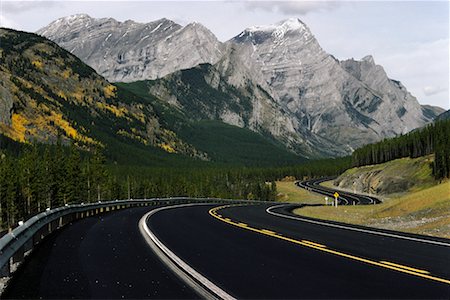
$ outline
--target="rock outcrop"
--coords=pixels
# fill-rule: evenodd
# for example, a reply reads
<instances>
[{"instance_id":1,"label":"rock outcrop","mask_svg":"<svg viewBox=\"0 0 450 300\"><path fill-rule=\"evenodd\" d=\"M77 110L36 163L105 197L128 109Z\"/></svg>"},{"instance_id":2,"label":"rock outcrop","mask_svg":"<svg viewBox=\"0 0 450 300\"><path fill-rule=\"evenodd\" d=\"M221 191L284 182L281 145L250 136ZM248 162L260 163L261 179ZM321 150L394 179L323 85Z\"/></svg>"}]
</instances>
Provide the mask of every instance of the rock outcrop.
<instances>
[{"instance_id":1,"label":"rock outcrop","mask_svg":"<svg viewBox=\"0 0 450 300\"><path fill-rule=\"evenodd\" d=\"M92 18L85 14L80 14L58 19L40 30L37 33L50 39L81 59L110 81L130 82L145 79L155 79L166 75L178 70L193 67L201 63L216 63L222 55L222 45L208 29L199 23L192 23L183 27L167 19L162 19L145 24L132 21L119 22L111 18L104 18L98 19Z\"/></svg>"}]
</instances>

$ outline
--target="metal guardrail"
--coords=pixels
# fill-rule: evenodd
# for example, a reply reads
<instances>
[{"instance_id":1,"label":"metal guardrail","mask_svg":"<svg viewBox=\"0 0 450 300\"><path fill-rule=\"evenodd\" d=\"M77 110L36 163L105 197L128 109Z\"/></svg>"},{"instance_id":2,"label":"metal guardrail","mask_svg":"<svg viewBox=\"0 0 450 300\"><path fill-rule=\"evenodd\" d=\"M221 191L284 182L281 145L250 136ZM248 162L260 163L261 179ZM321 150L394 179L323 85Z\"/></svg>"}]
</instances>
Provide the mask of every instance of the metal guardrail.
<instances>
[{"instance_id":1,"label":"metal guardrail","mask_svg":"<svg viewBox=\"0 0 450 300\"><path fill-rule=\"evenodd\" d=\"M10 277L13 269L10 267L22 262L27 254L46 236L65 225L73 221L107 212L133 207L154 205L190 203L196 202L201 203L230 203L239 204L243 203L250 204L255 204L268 203L261 201L238 200L211 198L198 198L177 197L173 198L160 198L129 200L121 200L83 204L68 205L43 212L31 218L0 239L0 278Z\"/></svg>"}]
</instances>

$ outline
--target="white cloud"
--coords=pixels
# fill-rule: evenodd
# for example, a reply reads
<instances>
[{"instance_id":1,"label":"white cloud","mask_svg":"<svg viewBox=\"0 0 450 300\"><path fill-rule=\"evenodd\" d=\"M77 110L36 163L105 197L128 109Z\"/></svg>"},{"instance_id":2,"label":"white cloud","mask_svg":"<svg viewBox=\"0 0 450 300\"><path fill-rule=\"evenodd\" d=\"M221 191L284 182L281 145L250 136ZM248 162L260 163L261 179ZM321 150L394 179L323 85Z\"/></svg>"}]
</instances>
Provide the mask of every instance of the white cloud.
<instances>
[{"instance_id":1,"label":"white cloud","mask_svg":"<svg viewBox=\"0 0 450 300\"><path fill-rule=\"evenodd\" d=\"M339 6L341 4L336 1L248 1L244 3L248 9L255 10L259 9L271 12L284 14L285 15L305 15L310 12L315 11L331 10Z\"/></svg>"},{"instance_id":2,"label":"white cloud","mask_svg":"<svg viewBox=\"0 0 450 300\"><path fill-rule=\"evenodd\" d=\"M19 14L34 10L40 10L52 8L62 5L64 3L61 1L48 1L33 0L29 1L2 1L2 13L13 14Z\"/></svg>"},{"instance_id":3,"label":"white cloud","mask_svg":"<svg viewBox=\"0 0 450 300\"><path fill-rule=\"evenodd\" d=\"M447 87L435 86L425 86L423 89L423 91L426 96L430 96L434 95L439 94L448 90L448 88Z\"/></svg>"},{"instance_id":4,"label":"white cloud","mask_svg":"<svg viewBox=\"0 0 450 300\"><path fill-rule=\"evenodd\" d=\"M4 14L0 13L0 27L8 28L19 29L20 29L20 25L6 17Z\"/></svg>"},{"instance_id":5,"label":"white cloud","mask_svg":"<svg viewBox=\"0 0 450 300\"><path fill-rule=\"evenodd\" d=\"M440 106L448 109L449 105L448 101L449 97L449 39L442 39L431 42L412 44L390 55L384 55L374 59L383 66L391 78L401 80L408 90L423 104L431 104Z\"/></svg>"}]
</instances>

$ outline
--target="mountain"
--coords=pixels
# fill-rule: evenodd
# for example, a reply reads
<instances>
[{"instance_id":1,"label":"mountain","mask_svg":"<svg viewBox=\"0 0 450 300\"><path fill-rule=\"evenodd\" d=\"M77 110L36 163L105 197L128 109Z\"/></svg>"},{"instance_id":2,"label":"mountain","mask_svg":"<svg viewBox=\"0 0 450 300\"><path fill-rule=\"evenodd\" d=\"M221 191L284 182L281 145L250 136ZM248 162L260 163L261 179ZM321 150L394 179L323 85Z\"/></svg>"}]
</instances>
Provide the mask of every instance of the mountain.
<instances>
[{"instance_id":1,"label":"mountain","mask_svg":"<svg viewBox=\"0 0 450 300\"><path fill-rule=\"evenodd\" d=\"M277 141L298 154L309 157L345 155L366 144L404 133L429 123L441 112L438 108L422 107L400 82L389 78L382 66L376 64L372 56L367 56L360 60L351 59L340 61L323 50L305 23L294 18L271 25L249 27L226 43L219 43L211 32L199 24L182 27L167 20L141 24L129 21L122 23L109 19L93 19L85 15L61 18L38 32L74 52L110 79L126 82L153 79L145 82L130 83L130 89L143 88L149 94L186 113L195 120L218 120L257 132ZM176 37L183 43L175 45L166 42L167 36L161 30L164 22L170 23L169 37ZM143 58L156 46L154 61L165 60L164 68ZM104 31L98 27L105 22L117 24ZM189 32L187 40L177 37L183 31ZM130 63L136 64L132 70L122 66ZM123 62L118 59L122 54L130 59ZM113 45L109 43L113 35L118 36ZM176 53L180 59L166 53ZM88 47L89 51L78 50Z\"/></svg>"},{"instance_id":2,"label":"mountain","mask_svg":"<svg viewBox=\"0 0 450 300\"><path fill-rule=\"evenodd\" d=\"M262 72L264 81L270 85L275 94L274 98L288 111L292 112L302 124L314 133L331 139L341 144L356 148L364 144L406 132L423 125L433 119L425 115L421 106L400 82L389 79L382 67L376 64L371 56L367 56L360 61L351 60L339 61L323 50L307 26L298 19L289 19L273 25L250 27L228 42L235 45L240 57L252 64L256 64Z\"/></svg>"},{"instance_id":3,"label":"mountain","mask_svg":"<svg viewBox=\"0 0 450 300\"><path fill-rule=\"evenodd\" d=\"M72 141L87 149L98 146L105 147L122 143L138 145L144 147L154 146L168 152L177 152L193 156L202 156L193 147L185 143L172 132L160 124L160 118L151 104L143 102L136 96L111 84L78 59L52 42L34 34L5 29L0 29L1 48L0 63L0 73L2 80L0 84L1 95L0 118L0 132L14 140L25 142L37 141L43 143L54 143L59 136L64 144Z\"/></svg>"},{"instance_id":4,"label":"mountain","mask_svg":"<svg viewBox=\"0 0 450 300\"><path fill-rule=\"evenodd\" d=\"M151 95L138 96L131 90L109 82L76 57L49 40L35 34L6 29L0 29L0 114L0 135L21 143L29 143L35 141L41 143L55 143L59 138L64 145L73 142L81 148L88 150L99 146L103 148L110 159L119 163L159 166L190 164L197 165L199 160L209 160L216 162L244 165L273 165L298 163L301 158L286 150L283 145L251 131L218 122L201 123L192 120L183 113ZM230 153L235 153L232 162Z\"/></svg>"},{"instance_id":5,"label":"mountain","mask_svg":"<svg viewBox=\"0 0 450 300\"><path fill-rule=\"evenodd\" d=\"M223 46L207 28L198 23L191 23L183 27L170 20L162 19L145 24L135 22L130 20L123 22L119 22L111 18L104 18L98 19L92 18L85 14L80 14L58 19L47 26L39 30L37 34L45 36L81 59L109 81L129 82L144 79L153 79L161 77L180 69L190 68L201 63L215 63L221 56Z\"/></svg>"},{"instance_id":6,"label":"mountain","mask_svg":"<svg viewBox=\"0 0 450 300\"><path fill-rule=\"evenodd\" d=\"M435 120L437 120L441 115L446 113L445 109L442 108L437 106L427 105L422 105L422 109L424 113L426 116Z\"/></svg>"},{"instance_id":7,"label":"mountain","mask_svg":"<svg viewBox=\"0 0 450 300\"><path fill-rule=\"evenodd\" d=\"M448 110L443 112L435 118L437 119L435 120L446 120L450 119L450 110Z\"/></svg>"},{"instance_id":8,"label":"mountain","mask_svg":"<svg viewBox=\"0 0 450 300\"><path fill-rule=\"evenodd\" d=\"M299 123L291 116L270 96L268 92L259 85L255 84L250 80L246 80L241 84L233 82L233 78L227 77L227 73L236 69L230 63L221 61L216 65L203 64L193 68L175 72L163 78L152 81L143 81L123 84L119 86L138 92L141 96L153 95L186 113L193 120L199 121L204 120L217 120L243 128L247 128L283 145L292 151L304 157L313 158L324 156L338 156L346 154L342 150L334 146L332 142L322 138L301 127Z\"/></svg>"}]
</instances>

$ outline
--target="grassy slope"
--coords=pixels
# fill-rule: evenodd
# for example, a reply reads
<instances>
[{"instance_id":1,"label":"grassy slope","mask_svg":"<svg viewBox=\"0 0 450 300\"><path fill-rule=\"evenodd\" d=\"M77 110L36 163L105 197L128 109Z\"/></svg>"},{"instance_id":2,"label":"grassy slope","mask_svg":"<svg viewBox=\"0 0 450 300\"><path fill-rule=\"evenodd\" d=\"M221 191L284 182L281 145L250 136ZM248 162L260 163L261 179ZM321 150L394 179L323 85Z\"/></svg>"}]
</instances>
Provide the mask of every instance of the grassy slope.
<instances>
[{"instance_id":1,"label":"grassy slope","mask_svg":"<svg viewBox=\"0 0 450 300\"><path fill-rule=\"evenodd\" d=\"M403 158L390 161L382 164L372 165L349 169L335 180L341 188L351 189L356 188L356 191L374 193L384 195L396 193L401 193L407 191L416 191L424 188L434 186L436 182L432 175L431 163L435 160L433 155L429 155L423 157L413 158ZM353 182L357 183L353 187Z\"/></svg>"},{"instance_id":2,"label":"grassy slope","mask_svg":"<svg viewBox=\"0 0 450 300\"><path fill-rule=\"evenodd\" d=\"M405 178L401 179L415 183L408 186L407 192L391 194L383 198L384 202L378 205L329 207L309 207L295 210L295 213L306 216L368 226L443 237L450 238L450 180L437 184L432 177L429 163L432 158L428 156L415 159L406 158L396 160L383 164L350 169L343 174L349 178L362 178L367 173L377 171L377 182L381 179L390 179L394 176ZM325 186L332 186L331 182L326 182Z\"/></svg>"},{"instance_id":3,"label":"grassy slope","mask_svg":"<svg viewBox=\"0 0 450 300\"><path fill-rule=\"evenodd\" d=\"M311 207L298 209L294 212L300 215L349 223L421 234L450 238L450 180L438 185L404 195L385 200L385 202L379 205L357 206L342 206L337 208L331 207Z\"/></svg>"},{"instance_id":4,"label":"grassy slope","mask_svg":"<svg viewBox=\"0 0 450 300\"><path fill-rule=\"evenodd\" d=\"M297 187L292 181L286 182L288 181L279 181L276 182L278 194L277 197L277 201L280 202L304 203L307 204L324 204L324 197L315 193L310 192L304 189Z\"/></svg>"}]
</instances>

